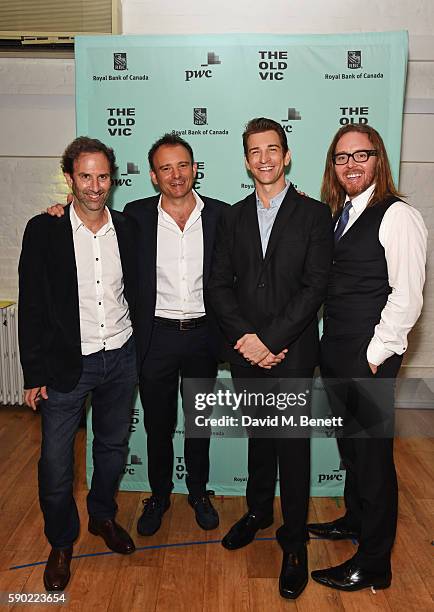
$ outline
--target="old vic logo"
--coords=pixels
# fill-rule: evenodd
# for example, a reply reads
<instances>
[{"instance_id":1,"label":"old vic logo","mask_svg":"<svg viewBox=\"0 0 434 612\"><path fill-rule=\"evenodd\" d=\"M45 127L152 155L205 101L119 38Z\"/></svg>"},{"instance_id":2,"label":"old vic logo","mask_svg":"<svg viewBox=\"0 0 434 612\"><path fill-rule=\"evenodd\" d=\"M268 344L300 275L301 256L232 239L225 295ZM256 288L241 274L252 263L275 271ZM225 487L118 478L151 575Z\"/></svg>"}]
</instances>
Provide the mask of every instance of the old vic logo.
<instances>
[{"instance_id":1,"label":"old vic logo","mask_svg":"<svg viewBox=\"0 0 434 612\"><path fill-rule=\"evenodd\" d=\"M131 136L133 127L135 124L135 108L107 108L109 115L107 121L108 128L107 129L110 136Z\"/></svg>"},{"instance_id":2,"label":"old vic logo","mask_svg":"<svg viewBox=\"0 0 434 612\"><path fill-rule=\"evenodd\" d=\"M258 65L259 69L259 76L261 80L284 80L284 70L286 70L288 65L286 61L288 58L288 51L259 51L260 60Z\"/></svg>"}]
</instances>

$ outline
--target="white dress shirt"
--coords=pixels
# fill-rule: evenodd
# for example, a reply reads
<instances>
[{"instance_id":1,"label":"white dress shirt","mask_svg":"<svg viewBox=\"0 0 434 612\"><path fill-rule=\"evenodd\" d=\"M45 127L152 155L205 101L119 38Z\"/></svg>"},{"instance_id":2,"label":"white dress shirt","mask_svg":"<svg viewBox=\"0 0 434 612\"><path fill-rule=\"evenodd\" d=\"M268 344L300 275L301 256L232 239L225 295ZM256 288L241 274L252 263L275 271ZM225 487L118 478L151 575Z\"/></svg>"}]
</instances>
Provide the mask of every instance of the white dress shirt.
<instances>
[{"instance_id":1,"label":"white dress shirt","mask_svg":"<svg viewBox=\"0 0 434 612\"><path fill-rule=\"evenodd\" d=\"M395 202L386 211L380 224L378 238L384 249L388 272L388 281L392 290L382 311L380 320L375 329L374 334L367 349L367 360L374 365L381 365L386 359L394 354L403 354L408 347L407 336L420 315L423 303L422 292L425 280L425 269L427 245L427 229L419 212L404 202ZM376 185L371 185L366 191L351 200L352 206L350 210L348 223L343 234L353 225L364 211Z\"/></svg>"},{"instance_id":2,"label":"white dress shirt","mask_svg":"<svg viewBox=\"0 0 434 612\"><path fill-rule=\"evenodd\" d=\"M123 275L116 233L109 210L106 208L108 219L107 223L95 234L86 227L74 210L74 205L70 205L70 218L72 229L77 273L81 343L82 355L88 355L103 349L110 350L121 348L132 334L132 329L129 313L128 306L123 293L124 288Z\"/></svg>"},{"instance_id":3,"label":"white dress shirt","mask_svg":"<svg viewBox=\"0 0 434 612\"><path fill-rule=\"evenodd\" d=\"M189 319L204 316L205 310L203 296L203 237L201 211L205 205L197 194L193 192L197 204L189 216L183 231L179 227L175 221L161 206L161 196L158 206L157 255L156 273L157 291L155 316L174 319Z\"/></svg>"}]
</instances>

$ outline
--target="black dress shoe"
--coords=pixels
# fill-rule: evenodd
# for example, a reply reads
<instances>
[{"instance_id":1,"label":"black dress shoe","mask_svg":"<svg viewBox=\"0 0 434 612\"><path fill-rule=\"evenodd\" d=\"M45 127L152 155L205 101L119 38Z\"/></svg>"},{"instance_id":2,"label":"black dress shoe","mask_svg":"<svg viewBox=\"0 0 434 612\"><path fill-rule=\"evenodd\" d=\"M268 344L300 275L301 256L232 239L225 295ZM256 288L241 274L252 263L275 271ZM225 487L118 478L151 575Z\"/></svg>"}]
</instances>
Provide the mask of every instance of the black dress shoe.
<instances>
[{"instance_id":1,"label":"black dress shoe","mask_svg":"<svg viewBox=\"0 0 434 612\"><path fill-rule=\"evenodd\" d=\"M355 591L371 587L375 589L384 589L389 587L391 583L391 572L370 572L362 569L354 558L349 560L338 566L322 570L316 570L311 573L312 578L317 582L325 586L344 591Z\"/></svg>"},{"instance_id":2,"label":"black dress shoe","mask_svg":"<svg viewBox=\"0 0 434 612\"><path fill-rule=\"evenodd\" d=\"M104 540L108 548L117 553L124 554L132 554L135 550L135 546L133 541L126 531L112 519L99 520L91 517L89 519L88 529L91 534L101 536Z\"/></svg>"},{"instance_id":3,"label":"black dress shoe","mask_svg":"<svg viewBox=\"0 0 434 612\"><path fill-rule=\"evenodd\" d=\"M140 535L150 536L157 532L161 525L163 514L166 512L170 505L170 497L161 498L153 495L151 497L146 499L142 502L144 506L142 513L137 523L137 530Z\"/></svg>"},{"instance_id":4,"label":"black dress shoe","mask_svg":"<svg viewBox=\"0 0 434 612\"><path fill-rule=\"evenodd\" d=\"M344 516L331 522L323 523L312 523L307 525L308 531L313 534L326 539L335 540L341 540L345 539L358 540L360 536L360 533L351 528L347 527Z\"/></svg>"},{"instance_id":5,"label":"black dress shoe","mask_svg":"<svg viewBox=\"0 0 434 612\"><path fill-rule=\"evenodd\" d=\"M216 528L219 523L219 517L217 512L210 501L209 496L205 494L205 495L199 497L195 497L191 495L188 496L188 503L194 510L197 523L203 530L211 530Z\"/></svg>"},{"instance_id":6,"label":"black dress shoe","mask_svg":"<svg viewBox=\"0 0 434 612\"><path fill-rule=\"evenodd\" d=\"M279 581L279 592L282 597L289 599L295 599L300 595L306 586L308 581L307 553L306 544L296 553L284 553L283 555L282 566Z\"/></svg>"},{"instance_id":7,"label":"black dress shoe","mask_svg":"<svg viewBox=\"0 0 434 612\"><path fill-rule=\"evenodd\" d=\"M256 532L260 529L264 529L270 526L273 522L273 517L260 517L252 512L248 512L237 522L232 527L222 540L222 545L226 548L230 550L238 549L247 545L254 539Z\"/></svg>"},{"instance_id":8,"label":"black dress shoe","mask_svg":"<svg viewBox=\"0 0 434 612\"><path fill-rule=\"evenodd\" d=\"M54 592L63 591L66 587L70 578L70 564L72 556L73 548L71 545L70 547L59 549L52 548L46 566L43 577L45 589L49 592L56 591Z\"/></svg>"}]
</instances>

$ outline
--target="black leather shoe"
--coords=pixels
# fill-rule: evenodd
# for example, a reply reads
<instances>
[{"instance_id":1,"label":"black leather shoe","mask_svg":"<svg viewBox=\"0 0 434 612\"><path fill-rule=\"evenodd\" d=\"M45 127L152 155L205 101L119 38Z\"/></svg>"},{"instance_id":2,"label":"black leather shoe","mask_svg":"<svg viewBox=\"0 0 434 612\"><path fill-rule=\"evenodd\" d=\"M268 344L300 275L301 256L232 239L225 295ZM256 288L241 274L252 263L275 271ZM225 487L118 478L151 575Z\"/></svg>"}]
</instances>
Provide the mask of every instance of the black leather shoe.
<instances>
[{"instance_id":1,"label":"black leather shoe","mask_svg":"<svg viewBox=\"0 0 434 612\"><path fill-rule=\"evenodd\" d=\"M375 589L384 589L390 587L392 575L390 571L381 573L367 571L361 568L355 560L351 559L338 566L322 570L316 570L311 573L312 578L317 582L325 586L336 589L346 591L355 591L371 587Z\"/></svg>"},{"instance_id":2,"label":"black leather shoe","mask_svg":"<svg viewBox=\"0 0 434 612\"><path fill-rule=\"evenodd\" d=\"M91 517L89 519L88 529L91 534L101 536L104 540L108 548L117 553L124 554L132 554L135 550L135 546L133 541L125 529L124 529L112 519L99 520Z\"/></svg>"},{"instance_id":3,"label":"black leather shoe","mask_svg":"<svg viewBox=\"0 0 434 612\"><path fill-rule=\"evenodd\" d=\"M232 527L222 540L222 544L226 549L233 550L238 549L247 545L254 539L256 532L260 529L264 529L273 524L273 517L260 517L252 512L248 512L237 522Z\"/></svg>"},{"instance_id":4,"label":"black leather shoe","mask_svg":"<svg viewBox=\"0 0 434 612\"><path fill-rule=\"evenodd\" d=\"M72 556L73 548L71 545L70 547L59 549L52 548L46 566L43 577L45 589L49 592L55 591L53 592L63 591L66 587L70 578L70 564Z\"/></svg>"},{"instance_id":5,"label":"black leather shoe","mask_svg":"<svg viewBox=\"0 0 434 612\"><path fill-rule=\"evenodd\" d=\"M308 581L307 553L306 544L296 553L284 553L283 555L282 566L279 581L279 592L282 597L289 599L296 599L302 592L306 586Z\"/></svg>"},{"instance_id":6,"label":"black leather shoe","mask_svg":"<svg viewBox=\"0 0 434 612\"><path fill-rule=\"evenodd\" d=\"M219 517L207 494L200 497L195 497L189 494L188 499L189 505L194 509L196 521L201 528L205 530L211 530L216 528L219 523Z\"/></svg>"},{"instance_id":7,"label":"black leather shoe","mask_svg":"<svg viewBox=\"0 0 434 612\"><path fill-rule=\"evenodd\" d=\"M360 533L351 528L347 527L344 516L331 522L323 523L312 523L307 525L307 528L310 533L323 538L333 540L341 540L345 539L358 540L360 536Z\"/></svg>"},{"instance_id":8,"label":"black leather shoe","mask_svg":"<svg viewBox=\"0 0 434 612\"><path fill-rule=\"evenodd\" d=\"M162 517L169 507L170 505L170 497L162 498L152 495L151 497L144 500L143 501L144 508L142 514L138 520L137 526L137 530L140 535L150 536L157 532L161 525Z\"/></svg>"}]
</instances>

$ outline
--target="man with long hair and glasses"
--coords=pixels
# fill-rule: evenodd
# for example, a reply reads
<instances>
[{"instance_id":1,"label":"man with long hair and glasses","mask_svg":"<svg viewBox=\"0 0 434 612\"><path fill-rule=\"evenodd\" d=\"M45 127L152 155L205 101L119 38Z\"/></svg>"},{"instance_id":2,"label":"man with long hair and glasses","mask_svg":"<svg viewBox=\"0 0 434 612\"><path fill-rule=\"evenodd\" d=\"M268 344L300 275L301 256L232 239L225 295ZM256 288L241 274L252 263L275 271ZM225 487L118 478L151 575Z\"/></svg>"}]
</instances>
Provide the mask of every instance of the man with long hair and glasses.
<instances>
[{"instance_id":1,"label":"man with long hair and glasses","mask_svg":"<svg viewBox=\"0 0 434 612\"><path fill-rule=\"evenodd\" d=\"M391 582L390 556L396 532L397 514L397 482L393 457L393 382L398 373L407 344L407 336L420 315L423 301L422 293L425 277L427 231L419 212L403 201L394 184L384 143L377 131L368 125L349 125L340 129L334 137L327 154L321 197L330 207L335 220L335 236L334 258L324 311L324 332L321 342L321 367L332 410L345 416L346 434L337 441L346 472L345 493L346 515L331 522L308 525L309 532L331 540L358 539L358 548L354 556L339 566L312 572L313 579L328 587L349 591L367 588L387 588ZM388 431L385 423L392 424Z\"/></svg>"}]
</instances>

